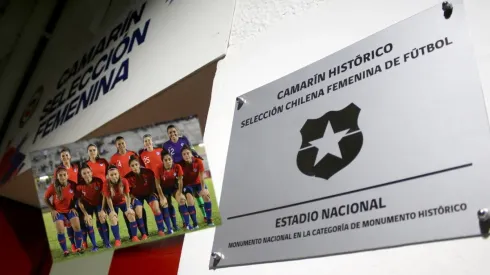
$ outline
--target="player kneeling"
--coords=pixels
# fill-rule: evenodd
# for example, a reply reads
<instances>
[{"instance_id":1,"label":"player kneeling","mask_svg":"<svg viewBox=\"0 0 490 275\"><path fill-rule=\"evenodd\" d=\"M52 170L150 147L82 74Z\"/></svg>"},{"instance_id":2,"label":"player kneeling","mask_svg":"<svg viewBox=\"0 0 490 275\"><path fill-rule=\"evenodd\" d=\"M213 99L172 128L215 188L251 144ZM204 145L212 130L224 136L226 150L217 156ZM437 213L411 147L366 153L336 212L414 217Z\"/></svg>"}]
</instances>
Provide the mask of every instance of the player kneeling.
<instances>
[{"instance_id":1,"label":"player kneeling","mask_svg":"<svg viewBox=\"0 0 490 275\"><path fill-rule=\"evenodd\" d=\"M212 219L212 207L210 194L204 181L204 165L201 159L194 157L191 148L185 145L181 151L183 159L182 166L183 164L183 181L184 185L183 192L187 200L189 212L195 228L198 228L194 199L200 196L204 199L204 206L206 214L206 221L208 226L214 226Z\"/></svg>"},{"instance_id":2,"label":"player kneeling","mask_svg":"<svg viewBox=\"0 0 490 275\"><path fill-rule=\"evenodd\" d=\"M114 247L119 247L121 244L118 222L118 214L120 208L129 221L132 239L133 243L140 241L137 235L137 226L135 213L131 206L130 190L128 181L124 178L121 178L118 170L116 166L110 164L107 174L107 180L103 187L103 192L105 199L106 204L107 202L109 213L109 220L111 224L111 230L113 233L115 240ZM105 213L102 213L101 218L105 218Z\"/></svg>"},{"instance_id":3,"label":"player kneeling","mask_svg":"<svg viewBox=\"0 0 490 275\"><path fill-rule=\"evenodd\" d=\"M75 238L75 244L76 252L83 253L82 243L83 239L83 234L81 230L79 218L78 218L76 209L74 207L74 191L73 189L76 184L68 179L68 175L67 168L63 166L59 166L56 170L55 179L53 183L48 187L45 193L44 200L46 204L51 210L51 214L56 227L59 243L66 257L70 254L66 245L65 230L65 221L69 221L74 232Z\"/></svg>"},{"instance_id":4,"label":"player kneeling","mask_svg":"<svg viewBox=\"0 0 490 275\"><path fill-rule=\"evenodd\" d=\"M97 214L96 224L100 235L106 248L110 248L108 229L105 217L102 213L102 206L103 198L102 191L104 183L102 179L93 176L92 168L84 162L81 167L80 172L82 180L79 180L79 183L76 188L81 195L77 205L83 214L83 218L87 228L90 239L93 245L92 251L98 251L93 226L92 218L94 213Z\"/></svg>"},{"instance_id":5,"label":"player kneeling","mask_svg":"<svg viewBox=\"0 0 490 275\"><path fill-rule=\"evenodd\" d=\"M192 230L194 228L190 225L189 216L189 210L186 204L185 198L182 192L183 184L182 177L183 179L183 171L180 165L173 162L172 157L169 152L165 151L162 154L163 163L160 164L157 169L157 175L155 175L156 186L160 198L163 198L163 201L166 205L168 200L169 202L172 195L179 204L179 210L183 218L185 225L184 225L188 230ZM195 215L195 208L194 210L194 217Z\"/></svg>"},{"instance_id":6,"label":"player kneeling","mask_svg":"<svg viewBox=\"0 0 490 275\"><path fill-rule=\"evenodd\" d=\"M128 181L130 185L130 189L131 195L136 199L133 199L133 205L137 216L142 217L143 204L145 200L151 208L154 214L159 236L165 236L165 230L163 222L164 220L164 215L162 215L157 198L155 194L155 178L152 170L141 167L139 160L136 156L131 156L129 162L131 170L125 177ZM137 219L138 225L143 236L142 239L146 239L145 225L144 224L143 219ZM169 229L170 223L167 210L165 221ZM170 229L168 233L173 233Z\"/></svg>"}]
</instances>

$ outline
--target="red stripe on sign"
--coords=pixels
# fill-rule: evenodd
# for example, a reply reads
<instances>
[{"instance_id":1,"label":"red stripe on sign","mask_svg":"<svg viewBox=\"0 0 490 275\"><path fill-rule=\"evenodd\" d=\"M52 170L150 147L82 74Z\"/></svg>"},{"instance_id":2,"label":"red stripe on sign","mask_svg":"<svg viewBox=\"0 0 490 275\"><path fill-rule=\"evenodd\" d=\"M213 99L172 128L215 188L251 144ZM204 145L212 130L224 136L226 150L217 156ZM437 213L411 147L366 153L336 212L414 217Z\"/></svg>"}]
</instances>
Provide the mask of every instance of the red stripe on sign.
<instances>
[{"instance_id":1,"label":"red stripe on sign","mask_svg":"<svg viewBox=\"0 0 490 275\"><path fill-rule=\"evenodd\" d=\"M161 240L120 249L115 250L108 275L133 274L140 274L169 275L177 275L179 267L180 260L184 239L184 235L181 235ZM135 263L145 263L143 264L133 264Z\"/></svg>"},{"instance_id":2,"label":"red stripe on sign","mask_svg":"<svg viewBox=\"0 0 490 275\"><path fill-rule=\"evenodd\" d=\"M2 197L0 197L0 236L2 236L2 242L0 248L0 274L36 274L45 275L49 274L52 264L52 260L41 211L40 209Z\"/></svg>"}]
</instances>

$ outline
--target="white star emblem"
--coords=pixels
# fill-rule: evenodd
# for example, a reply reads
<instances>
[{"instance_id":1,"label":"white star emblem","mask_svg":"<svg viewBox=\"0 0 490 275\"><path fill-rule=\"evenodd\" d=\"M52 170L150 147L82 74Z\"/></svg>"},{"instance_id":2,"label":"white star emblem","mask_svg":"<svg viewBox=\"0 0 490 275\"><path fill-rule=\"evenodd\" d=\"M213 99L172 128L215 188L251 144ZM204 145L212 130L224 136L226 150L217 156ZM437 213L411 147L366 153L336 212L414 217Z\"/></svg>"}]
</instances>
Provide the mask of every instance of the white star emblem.
<instances>
[{"instance_id":1,"label":"white star emblem","mask_svg":"<svg viewBox=\"0 0 490 275\"><path fill-rule=\"evenodd\" d=\"M339 143L345 135L350 129L348 129L334 133L330 122L328 122L323 137L309 142L318 149L318 151L314 165L315 165L328 154L330 154L339 158L342 158L342 154L339 147Z\"/></svg>"}]
</instances>

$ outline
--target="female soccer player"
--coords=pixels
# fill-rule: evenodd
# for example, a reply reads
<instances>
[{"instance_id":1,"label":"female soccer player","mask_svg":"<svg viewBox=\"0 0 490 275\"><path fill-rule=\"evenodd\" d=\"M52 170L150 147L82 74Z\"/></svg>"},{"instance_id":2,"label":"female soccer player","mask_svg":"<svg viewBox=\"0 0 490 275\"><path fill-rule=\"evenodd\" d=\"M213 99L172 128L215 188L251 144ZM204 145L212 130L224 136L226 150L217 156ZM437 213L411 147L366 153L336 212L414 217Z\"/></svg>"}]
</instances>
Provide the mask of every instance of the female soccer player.
<instances>
[{"instance_id":1,"label":"female soccer player","mask_svg":"<svg viewBox=\"0 0 490 275\"><path fill-rule=\"evenodd\" d=\"M192 156L192 150L187 146L182 147L183 167L183 186L184 184L183 192L187 200L189 212L195 227L197 226L196 211L195 213L194 201L193 197L201 196L204 200L204 206L206 213L206 221L209 226L213 226L212 217L211 199L204 180L204 165L201 159Z\"/></svg>"},{"instance_id":2,"label":"female soccer player","mask_svg":"<svg viewBox=\"0 0 490 275\"><path fill-rule=\"evenodd\" d=\"M175 125L169 125L167 128L167 132L169 139L168 141L164 143L162 147L171 154L174 163L182 165L183 160L182 155L182 150L184 146L189 147L191 151L193 156L202 160L202 158L195 151L187 137L183 135L179 137L179 132ZM200 197L196 197L200 211L206 220L206 213L204 209L204 200Z\"/></svg>"},{"instance_id":3,"label":"female soccer player","mask_svg":"<svg viewBox=\"0 0 490 275\"><path fill-rule=\"evenodd\" d=\"M154 147L152 136L149 134L145 134L143 137L143 141L144 149L140 151L140 157L145 167L151 169L156 176L158 168L162 162L162 155L163 149L158 147ZM174 208L170 200L168 200L168 208L171 220L173 226L173 230L178 231L179 229L176 218L176 213Z\"/></svg>"},{"instance_id":4,"label":"female soccer player","mask_svg":"<svg viewBox=\"0 0 490 275\"><path fill-rule=\"evenodd\" d=\"M93 144L89 144L91 145L88 145L87 150L89 158L86 162L91 169L92 172L94 177L96 177L100 179L106 179L107 169L109 165L109 164L107 160L103 158L100 158L97 146Z\"/></svg>"},{"instance_id":5,"label":"female soccer player","mask_svg":"<svg viewBox=\"0 0 490 275\"><path fill-rule=\"evenodd\" d=\"M128 181L124 178L121 177L119 171L116 166L110 165L108 169L107 180L103 187L103 192L105 199L105 203L107 203L109 211L109 217L111 224L111 230L113 233L115 240L114 247L119 247L121 243L119 232L118 219L118 214L120 208L129 221L130 225L131 235L132 242L136 242L140 241L137 235L137 226L135 213L131 206L130 190ZM105 219L105 212L101 213L101 218ZM103 210L105 205L103 204Z\"/></svg>"},{"instance_id":6,"label":"female soccer player","mask_svg":"<svg viewBox=\"0 0 490 275\"><path fill-rule=\"evenodd\" d=\"M162 157L163 163L159 165L155 179L156 184L158 193L161 200L161 204L165 205L170 199L173 196L179 204L179 210L181 214L184 221L184 225L188 230L192 230L194 228L190 225L189 216L189 211L186 205L186 201L184 196L182 192L183 188L183 171L180 165L173 163L173 160L169 152L164 151ZM195 208L194 210L194 216L195 214Z\"/></svg>"},{"instance_id":7,"label":"female soccer player","mask_svg":"<svg viewBox=\"0 0 490 275\"><path fill-rule=\"evenodd\" d=\"M102 190L104 182L102 179L93 176L93 172L89 165L83 164L80 170L81 178L82 178L77 186L77 190L82 194L78 202L78 206L83 215L84 222L85 222L90 239L93 245L92 251L97 251L98 249L94 233L92 217L95 212L98 218L96 221L97 228L106 248L110 248L111 246L109 242L108 227L105 219L100 219L103 215L101 214L102 208Z\"/></svg>"},{"instance_id":8,"label":"female soccer player","mask_svg":"<svg viewBox=\"0 0 490 275\"><path fill-rule=\"evenodd\" d=\"M127 173L131 172L131 168L129 167L128 162L129 158L133 155L137 155L137 153L126 148L126 143L123 137L122 136L118 136L115 141L116 145L117 151L111 158L110 163L111 165L115 165L119 171L121 176L124 177Z\"/></svg>"},{"instance_id":9,"label":"female soccer player","mask_svg":"<svg viewBox=\"0 0 490 275\"><path fill-rule=\"evenodd\" d=\"M67 148L62 148L60 152L60 159L62 163L61 165L65 168L68 174L68 179L76 184L78 179L78 165L74 164L71 163L71 154L69 149ZM56 170L58 169L55 169L54 178L56 178Z\"/></svg>"},{"instance_id":10,"label":"female soccer player","mask_svg":"<svg viewBox=\"0 0 490 275\"><path fill-rule=\"evenodd\" d=\"M69 148L62 148L60 152L60 158L62 165L66 170L68 175L68 179L72 182L70 183L73 184L72 189L75 193L74 194L75 198L78 198L80 194L76 190L76 185L78 181L78 166L71 163L71 154ZM74 238L74 232L70 224L69 220L65 220L68 236L71 244L71 249L74 254L76 252L76 248ZM87 240L85 224L81 224L82 229L83 233L83 240L84 240L82 244L85 249L87 247L86 240ZM57 169L55 169L53 179L56 180Z\"/></svg>"},{"instance_id":11,"label":"female soccer player","mask_svg":"<svg viewBox=\"0 0 490 275\"><path fill-rule=\"evenodd\" d=\"M131 167L132 171L125 176L130 185L130 193L135 199L133 201L133 206L137 216L142 217L143 213L142 212L144 200L146 201L153 211L157 225L159 236L165 236L164 220L168 230L168 235L173 233L170 227L170 221L167 208L163 209L165 213L162 215L157 198L155 194L155 177L152 170L141 167L139 159L135 156L132 156L129 161L129 166ZM146 233L143 219L139 218L137 222L141 233L146 237Z\"/></svg>"},{"instance_id":12,"label":"female soccer player","mask_svg":"<svg viewBox=\"0 0 490 275\"><path fill-rule=\"evenodd\" d=\"M141 160L145 166L145 168L151 169L155 174L157 172L157 168L162 162L161 154L163 150L162 148L154 147L152 136L149 134L145 134L143 137L143 141L144 149L142 149L139 153Z\"/></svg>"},{"instance_id":13,"label":"female soccer player","mask_svg":"<svg viewBox=\"0 0 490 275\"><path fill-rule=\"evenodd\" d=\"M55 223L58 236L58 240L65 256L70 255L66 245L65 232L65 220L69 221L74 232L75 238L75 252L83 253L82 245L83 237L77 212L74 207L74 191L72 188L75 184L69 179L67 167L61 166L56 168L55 180L48 188L45 193L44 200L46 204L51 210L52 218Z\"/></svg>"}]
</instances>

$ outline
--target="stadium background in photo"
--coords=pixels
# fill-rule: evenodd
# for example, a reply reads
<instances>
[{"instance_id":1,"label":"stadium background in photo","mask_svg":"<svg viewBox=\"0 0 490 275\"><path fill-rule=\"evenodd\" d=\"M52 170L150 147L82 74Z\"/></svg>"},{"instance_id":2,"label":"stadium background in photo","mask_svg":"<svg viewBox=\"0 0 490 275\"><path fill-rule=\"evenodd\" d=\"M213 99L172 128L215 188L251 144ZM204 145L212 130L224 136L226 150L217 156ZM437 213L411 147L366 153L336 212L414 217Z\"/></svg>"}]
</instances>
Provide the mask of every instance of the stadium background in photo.
<instances>
[{"instance_id":1,"label":"stadium background in photo","mask_svg":"<svg viewBox=\"0 0 490 275\"><path fill-rule=\"evenodd\" d=\"M94 144L98 147L100 157L109 160L117 150L113 142L117 136L123 136L126 142L127 150L131 150L137 152L143 148L143 136L146 134L151 134L153 139L153 144L159 147L168 139L167 130L167 126L171 124L177 127L179 134L187 137L192 144L195 150L203 159L205 170L204 177L211 195L211 201L213 206L212 213L214 224L217 226L221 225L221 219L215 194L208 162L204 145L198 117L192 116L186 118L160 123L150 126L143 127L102 137L84 140L74 143L34 152L30 154L32 169L45 224L48 239L54 262L70 259L71 257L65 258L59 246L55 226L52 220L49 209L43 200L45 190L51 183L54 172L54 167L60 164L60 154L61 148L66 147L71 151L72 163L80 163L88 160L87 147L90 144ZM150 241L162 238L172 237L187 232L182 229L169 236L161 237L157 236L157 228L155 220L151 215L152 211L146 203L144 205L147 215L147 224L149 231ZM121 248L131 246L138 243L130 243L124 217L121 212L119 215L119 227L122 243ZM208 229L201 211L196 211L200 229ZM103 247L103 243L99 235L95 234L99 248ZM178 225L181 226L183 222L177 210L176 216ZM97 252L88 252L76 257L84 257L92 255ZM172 203L175 209L178 209L178 205L174 198L172 198ZM111 244L114 244L114 237L111 232L110 237ZM106 250L100 248L99 252Z\"/></svg>"}]
</instances>

